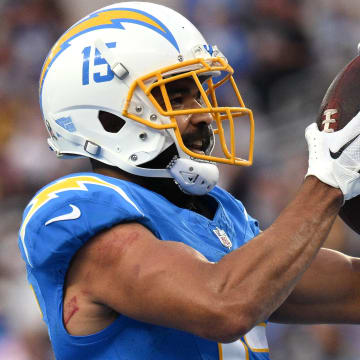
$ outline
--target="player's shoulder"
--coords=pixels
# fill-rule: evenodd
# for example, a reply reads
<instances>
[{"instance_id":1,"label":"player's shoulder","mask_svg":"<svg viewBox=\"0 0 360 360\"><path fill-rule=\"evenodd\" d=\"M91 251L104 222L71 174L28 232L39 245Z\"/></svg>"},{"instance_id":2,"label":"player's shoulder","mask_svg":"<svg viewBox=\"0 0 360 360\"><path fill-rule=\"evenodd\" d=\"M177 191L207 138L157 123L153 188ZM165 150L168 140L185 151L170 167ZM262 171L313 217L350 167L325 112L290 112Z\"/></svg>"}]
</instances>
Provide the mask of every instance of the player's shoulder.
<instances>
[{"instance_id":1,"label":"player's shoulder","mask_svg":"<svg viewBox=\"0 0 360 360\"><path fill-rule=\"evenodd\" d=\"M31 256L38 259L37 263L44 263L45 259L50 259L50 255L63 253L68 255L75 250L95 234L116 224L123 222L140 220L144 218L144 214L132 196L134 191L142 191L138 189L132 189L133 185L124 181L92 173L80 173L66 176L52 182L38 191L25 209L19 235L20 247L24 250L24 255L30 264L36 262L30 260ZM44 250L45 244L50 244L48 248ZM78 245L76 239L80 240Z\"/></svg>"},{"instance_id":2,"label":"player's shoulder","mask_svg":"<svg viewBox=\"0 0 360 360\"><path fill-rule=\"evenodd\" d=\"M128 195L131 190L132 184L121 180L94 173L75 173L58 179L46 185L37 192L29 203L25 211L25 216L28 211L35 211L39 214L53 211L58 208L73 202L82 202L85 207L87 203L90 205L96 203L105 204L114 207L120 204L122 208L126 203L135 208L138 208Z\"/></svg>"}]
</instances>

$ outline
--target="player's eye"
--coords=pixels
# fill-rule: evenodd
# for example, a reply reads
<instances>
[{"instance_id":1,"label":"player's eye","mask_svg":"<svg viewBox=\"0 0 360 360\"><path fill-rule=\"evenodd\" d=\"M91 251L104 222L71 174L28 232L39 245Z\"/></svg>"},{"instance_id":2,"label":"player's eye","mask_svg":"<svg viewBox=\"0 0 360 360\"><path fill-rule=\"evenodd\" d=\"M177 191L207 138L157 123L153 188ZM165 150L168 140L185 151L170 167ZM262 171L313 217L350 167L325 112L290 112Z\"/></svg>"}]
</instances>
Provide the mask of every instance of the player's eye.
<instances>
[{"instance_id":1,"label":"player's eye","mask_svg":"<svg viewBox=\"0 0 360 360\"><path fill-rule=\"evenodd\" d=\"M170 102L173 108L176 109L182 108L184 105L184 100L185 102L184 95L180 93L177 93L170 96Z\"/></svg>"}]
</instances>

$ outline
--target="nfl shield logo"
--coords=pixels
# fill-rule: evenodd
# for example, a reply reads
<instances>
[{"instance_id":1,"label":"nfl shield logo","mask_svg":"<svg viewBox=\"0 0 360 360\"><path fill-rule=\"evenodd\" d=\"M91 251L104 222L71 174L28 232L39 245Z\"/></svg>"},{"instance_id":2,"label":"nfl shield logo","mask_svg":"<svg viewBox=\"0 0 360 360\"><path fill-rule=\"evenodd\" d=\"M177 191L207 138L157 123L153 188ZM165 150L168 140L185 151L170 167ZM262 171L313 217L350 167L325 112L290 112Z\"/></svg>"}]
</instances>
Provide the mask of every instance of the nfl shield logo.
<instances>
[{"instance_id":1,"label":"nfl shield logo","mask_svg":"<svg viewBox=\"0 0 360 360\"><path fill-rule=\"evenodd\" d=\"M224 230L222 230L217 227L217 228L213 230L213 231L218 238L224 247L230 248L232 247L232 243L228 236L227 235Z\"/></svg>"}]
</instances>

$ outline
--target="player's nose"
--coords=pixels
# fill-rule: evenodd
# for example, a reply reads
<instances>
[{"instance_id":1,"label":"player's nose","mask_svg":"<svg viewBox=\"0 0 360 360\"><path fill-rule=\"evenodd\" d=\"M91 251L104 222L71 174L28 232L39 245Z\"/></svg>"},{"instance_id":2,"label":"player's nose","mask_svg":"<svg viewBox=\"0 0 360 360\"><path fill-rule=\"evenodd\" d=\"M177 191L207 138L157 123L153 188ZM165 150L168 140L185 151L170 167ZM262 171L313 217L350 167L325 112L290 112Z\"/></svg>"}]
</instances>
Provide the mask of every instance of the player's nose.
<instances>
[{"instance_id":1,"label":"player's nose","mask_svg":"<svg viewBox=\"0 0 360 360\"><path fill-rule=\"evenodd\" d=\"M195 113L191 115L190 120L193 125L196 125L202 123L209 125L212 123L213 119L213 118L209 112L206 112L202 113ZM191 109L199 109L204 107L196 100L196 99L192 99Z\"/></svg>"}]
</instances>

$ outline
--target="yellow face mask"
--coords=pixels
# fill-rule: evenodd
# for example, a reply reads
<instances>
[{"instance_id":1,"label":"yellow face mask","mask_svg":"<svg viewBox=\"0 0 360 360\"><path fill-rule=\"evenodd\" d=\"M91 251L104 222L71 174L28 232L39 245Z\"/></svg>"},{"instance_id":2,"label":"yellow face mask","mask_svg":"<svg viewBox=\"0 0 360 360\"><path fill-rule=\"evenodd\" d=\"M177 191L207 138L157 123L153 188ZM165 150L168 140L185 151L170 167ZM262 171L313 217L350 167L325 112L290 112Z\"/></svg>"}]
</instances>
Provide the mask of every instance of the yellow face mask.
<instances>
[{"instance_id":1,"label":"yellow face mask","mask_svg":"<svg viewBox=\"0 0 360 360\"><path fill-rule=\"evenodd\" d=\"M190 60L164 68L141 77L134 81L130 88L123 111L124 116L157 130L173 129L178 143L181 149L192 158L207 161L228 164L247 166L252 165L253 159L254 133L254 123L252 111L245 106L233 76L234 71L224 58L218 57L205 60L201 58ZM185 145L175 117L182 115L190 115L198 113L206 113L211 115L213 121L212 125L216 144L218 145L216 154L209 154L194 152ZM167 90L168 84L187 78L192 79L198 88L202 106L197 108L173 109ZM169 122L165 124L155 123L129 111L134 94L140 88L161 115L169 118ZM242 155L238 145L237 123L244 117L248 119L249 136L247 154ZM215 91L226 84L231 86L237 106L220 106ZM155 89L160 89L163 105L161 106L153 94ZM214 77L219 77L216 75L221 75L219 80L214 82ZM207 79L202 83L200 79Z\"/></svg>"}]
</instances>

